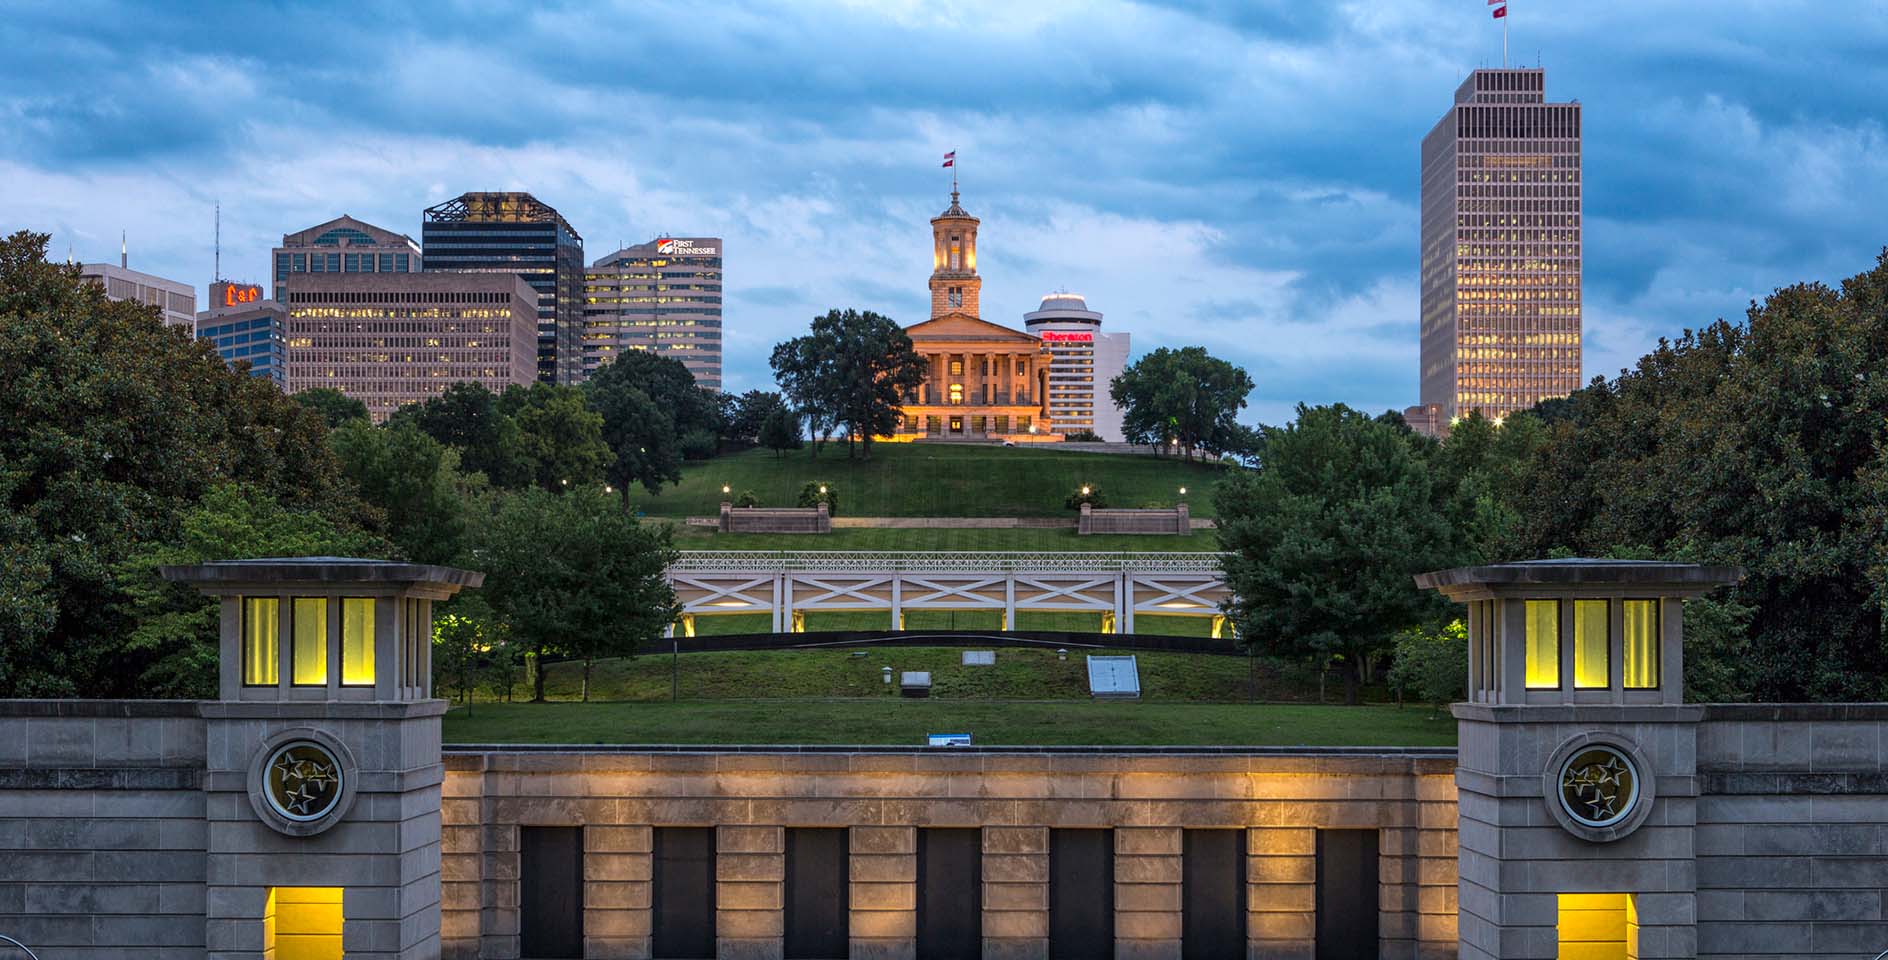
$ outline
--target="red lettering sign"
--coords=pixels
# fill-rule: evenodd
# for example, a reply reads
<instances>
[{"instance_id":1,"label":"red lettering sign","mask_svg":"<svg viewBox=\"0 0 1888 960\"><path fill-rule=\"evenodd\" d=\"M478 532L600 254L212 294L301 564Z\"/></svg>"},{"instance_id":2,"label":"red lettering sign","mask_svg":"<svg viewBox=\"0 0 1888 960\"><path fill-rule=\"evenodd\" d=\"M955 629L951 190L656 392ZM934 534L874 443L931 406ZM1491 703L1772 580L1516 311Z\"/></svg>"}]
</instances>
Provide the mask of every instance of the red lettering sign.
<instances>
[{"instance_id":1,"label":"red lettering sign","mask_svg":"<svg viewBox=\"0 0 1888 960\"><path fill-rule=\"evenodd\" d=\"M1086 332L1070 332L1044 331L1041 335L1041 339L1046 342L1092 343L1094 334Z\"/></svg>"},{"instance_id":2,"label":"red lettering sign","mask_svg":"<svg viewBox=\"0 0 1888 960\"><path fill-rule=\"evenodd\" d=\"M223 291L224 306L233 306L241 304L250 303L260 300L262 289L259 285L249 285L241 286L233 284L225 284Z\"/></svg>"}]
</instances>

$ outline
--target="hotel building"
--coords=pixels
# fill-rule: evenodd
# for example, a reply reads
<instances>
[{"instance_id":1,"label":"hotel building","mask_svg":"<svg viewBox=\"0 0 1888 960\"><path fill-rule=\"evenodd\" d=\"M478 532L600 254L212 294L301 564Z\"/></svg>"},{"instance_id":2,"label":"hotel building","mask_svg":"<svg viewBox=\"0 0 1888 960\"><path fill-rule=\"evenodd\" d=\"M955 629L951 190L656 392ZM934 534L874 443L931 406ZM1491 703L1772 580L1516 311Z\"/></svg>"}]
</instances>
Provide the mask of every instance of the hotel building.
<instances>
[{"instance_id":1,"label":"hotel building","mask_svg":"<svg viewBox=\"0 0 1888 960\"><path fill-rule=\"evenodd\" d=\"M398 275L344 273L300 276L289 286L286 381L288 393L329 386L364 402L374 422L382 422L402 405L429 399L454 382L471 381L498 392L513 384L529 384L537 378L537 294L522 278L511 274L422 273Z\"/></svg>"},{"instance_id":2,"label":"hotel building","mask_svg":"<svg viewBox=\"0 0 1888 960\"><path fill-rule=\"evenodd\" d=\"M287 303L286 287L293 278L305 274L364 273L417 273L421 268L421 250L411 238L344 215L338 218L298 232L284 235L281 245L271 250L274 278L272 298L279 303Z\"/></svg>"},{"instance_id":3,"label":"hotel building","mask_svg":"<svg viewBox=\"0 0 1888 960\"><path fill-rule=\"evenodd\" d=\"M129 269L125 256L121 255L121 264L116 266L105 263L81 264L81 276L100 284L108 299L116 301L134 301L157 307L166 325L178 326L189 332L194 332L196 298L192 285Z\"/></svg>"},{"instance_id":4,"label":"hotel building","mask_svg":"<svg viewBox=\"0 0 1888 960\"><path fill-rule=\"evenodd\" d=\"M286 385L286 333L287 309L283 303L265 297L263 287L256 284L238 284L220 280L210 285L210 308L196 316L196 338L210 343L231 367L246 361L250 375L270 379L279 389Z\"/></svg>"},{"instance_id":5,"label":"hotel building","mask_svg":"<svg viewBox=\"0 0 1888 960\"><path fill-rule=\"evenodd\" d=\"M903 405L896 440L982 440L1053 441L1061 437L1049 429L1046 385L1051 356L1044 342L1036 336L979 319L980 282L976 257L978 219L966 213L953 190L950 208L931 221L934 239L934 271L930 280L932 318L905 329L925 364L924 381Z\"/></svg>"},{"instance_id":6,"label":"hotel building","mask_svg":"<svg viewBox=\"0 0 1888 960\"><path fill-rule=\"evenodd\" d=\"M1495 419L1579 388L1581 376L1581 104L1545 102L1543 71L1539 69L1477 69L1457 90L1454 103L1422 142L1420 406L1406 419L1436 430L1475 409Z\"/></svg>"},{"instance_id":7,"label":"hotel building","mask_svg":"<svg viewBox=\"0 0 1888 960\"><path fill-rule=\"evenodd\" d=\"M1080 294L1056 293L1044 297L1038 310L1024 315L1025 329L1042 340L1051 357L1046 387L1050 430L1061 435L1091 430L1105 441L1122 442L1122 412L1110 399L1109 384L1124 371L1130 347L1128 333L1101 333L1102 313L1090 310Z\"/></svg>"},{"instance_id":8,"label":"hotel building","mask_svg":"<svg viewBox=\"0 0 1888 960\"><path fill-rule=\"evenodd\" d=\"M470 192L425 210L422 231L425 270L521 275L537 293L537 378L549 383L570 384L581 382L583 375L581 328L583 313L584 256L581 237L555 209L523 192Z\"/></svg>"},{"instance_id":9,"label":"hotel building","mask_svg":"<svg viewBox=\"0 0 1888 960\"><path fill-rule=\"evenodd\" d=\"M722 326L723 244L720 238L663 238L624 248L598 260L585 272L583 373L586 379L624 349L646 350L684 362L701 387L718 391L722 388Z\"/></svg>"}]
</instances>

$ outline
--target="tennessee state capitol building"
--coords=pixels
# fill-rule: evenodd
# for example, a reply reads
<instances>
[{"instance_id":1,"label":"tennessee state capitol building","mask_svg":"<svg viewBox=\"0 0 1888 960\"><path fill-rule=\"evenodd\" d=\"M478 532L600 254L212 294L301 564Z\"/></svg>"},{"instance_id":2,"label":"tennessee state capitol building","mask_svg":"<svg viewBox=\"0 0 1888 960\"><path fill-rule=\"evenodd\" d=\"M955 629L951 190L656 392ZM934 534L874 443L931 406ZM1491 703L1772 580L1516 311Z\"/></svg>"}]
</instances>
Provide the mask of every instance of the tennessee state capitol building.
<instances>
[{"instance_id":1,"label":"tennessee state capitol building","mask_svg":"<svg viewBox=\"0 0 1888 960\"><path fill-rule=\"evenodd\" d=\"M164 575L216 597L221 612L220 697L207 701L0 701L0 931L49 960L283 960L483 958L1228 958L1869 958L1888 946L1888 704L1691 704L1683 698L1685 601L1740 578L1738 568L1607 560L1555 560L1443 570L1417 579L1467 607L1470 698L1454 707L1460 748L522 746L440 743L444 703L430 689L432 605L484 581L476 571L319 556L165 567Z\"/></svg>"}]
</instances>

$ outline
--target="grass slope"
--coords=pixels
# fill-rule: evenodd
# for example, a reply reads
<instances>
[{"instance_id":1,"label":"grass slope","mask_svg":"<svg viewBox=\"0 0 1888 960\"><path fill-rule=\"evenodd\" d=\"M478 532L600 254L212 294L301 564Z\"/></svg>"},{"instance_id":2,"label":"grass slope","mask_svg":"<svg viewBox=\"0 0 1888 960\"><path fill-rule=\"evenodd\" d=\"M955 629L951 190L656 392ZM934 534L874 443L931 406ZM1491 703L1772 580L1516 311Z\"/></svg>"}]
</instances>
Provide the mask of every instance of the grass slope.
<instances>
[{"instance_id":1,"label":"grass slope","mask_svg":"<svg viewBox=\"0 0 1888 960\"><path fill-rule=\"evenodd\" d=\"M825 535L763 534L721 534L711 527L690 526L672 523L678 550L901 551L1211 552L1219 549L1216 535L1210 530L1197 531L1192 535L1078 535L1074 529L1044 529L842 528Z\"/></svg>"},{"instance_id":2,"label":"grass slope","mask_svg":"<svg viewBox=\"0 0 1888 960\"><path fill-rule=\"evenodd\" d=\"M1452 719L1423 707L1145 703L1008 703L889 699L878 701L749 701L577 704L478 704L469 715L464 707L454 707L443 720L447 743L903 744L921 746L927 733L969 732L979 745L1121 745L1454 746L1456 726Z\"/></svg>"},{"instance_id":3,"label":"grass slope","mask_svg":"<svg viewBox=\"0 0 1888 960\"><path fill-rule=\"evenodd\" d=\"M1100 487L1111 506L1134 507L1174 504L1183 485L1189 489L1187 500L1195 516L1212 516L1209 489L1225 467L1144 456L1073 453L979 445L880 443L869 461L847 460L843 444L827 446L816 461L803 450L778 457L770 451L754 449L684 466L682 483L653 496L638 488L631 497L635 507L650 516L715 516L725 484L736 494L751 490L767 505L794 505L801 487L808 481L833 483L839 495L842 516L1069 516L1063 501L1085 483Z\"/></svg>"}]
</instances>

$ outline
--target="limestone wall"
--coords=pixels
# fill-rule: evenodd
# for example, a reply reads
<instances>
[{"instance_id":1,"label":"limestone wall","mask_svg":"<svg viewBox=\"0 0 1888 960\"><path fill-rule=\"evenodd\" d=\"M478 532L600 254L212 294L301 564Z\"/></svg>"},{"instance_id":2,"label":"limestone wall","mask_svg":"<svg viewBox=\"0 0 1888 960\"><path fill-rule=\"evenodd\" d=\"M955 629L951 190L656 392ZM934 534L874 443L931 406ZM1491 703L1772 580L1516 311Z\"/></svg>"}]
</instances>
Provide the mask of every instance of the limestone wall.
<instances>
[{"instance_id":1,"label":"limestone wall","mask_svg":"<svg viewBox=\"0 0 1888 960\"><path fill-rule=\"evenodd\" d=\"M982 922L987 956L1046 957L1049 828L1115 827L1116 944L1124 957L1180 957L1183 828L1246 829L1249 956L1311 958L1315 916L1315 845L1317 828L1376 829L1380 838L1380 928L1383 957L1454 957L1456 874L1454 760L1449 753L1408 751L1344 752L1033 751L777 750L576 751L562 748L448 752L443 811L442 943L446 957L518 957L518 827L525 824L585 827L585 942L591 957L645 957L650 945L650 827L717 826L717 935L723 956L778 957L780 948L785 827L849 827L850 927L854 957L911 957L915 932L915 827L981 827L983 856Z\"/></svg>"},{"instance_id":2,"label":"limestone wall","mask_svg":"<svg viewBox=\"0 0 1888 960\"><path fill-rule=\"evenodd\" d=\"M205 759L205 729L194 702L146 701L0 701L0 932L32 945L44 960L85 960L126 957L201 958L205 949L205 796L201 789Z\"/></svg>"},{"instance_id":3,"label":"limestone wall","mask_svg":"<svg viewBox=\"0 0 1888 960\"><path fill-rule=\"evenodd\" d=\"M1698 789L1696 838L1698 956L1723 958L1816 957L1873 957L1888 944L1888 772L1883 734L1888 705L1711 705L1697 732Z\"/></svg>"}]
</instances>

